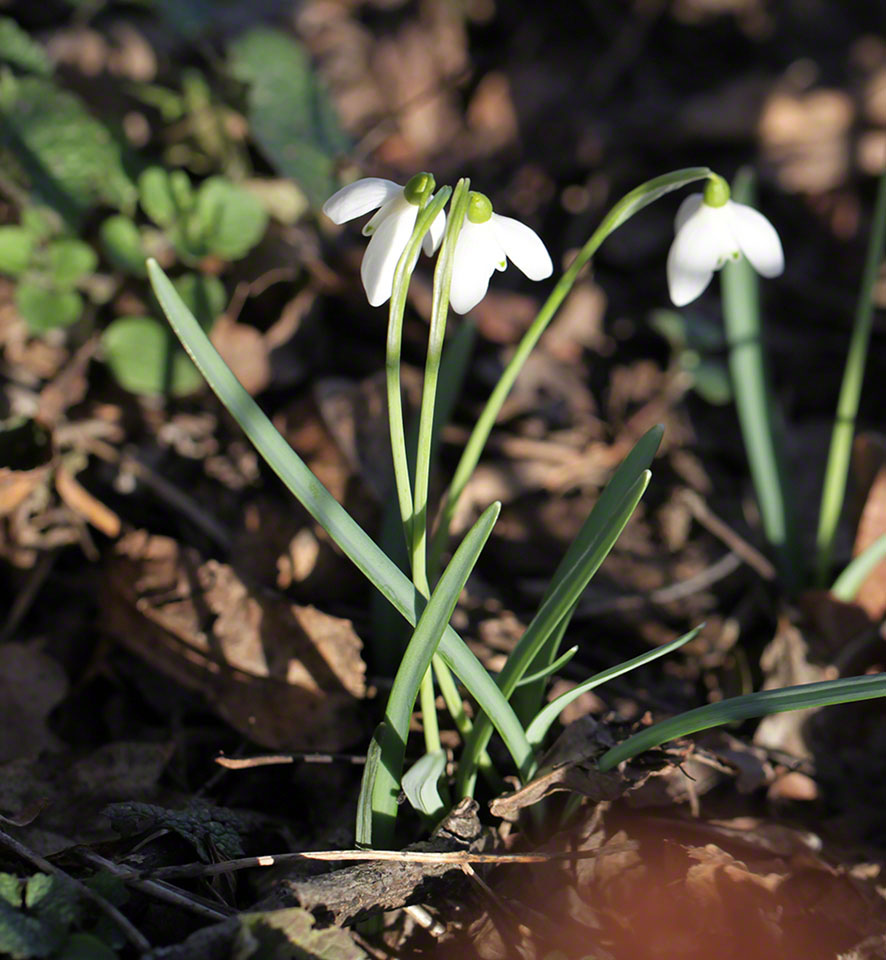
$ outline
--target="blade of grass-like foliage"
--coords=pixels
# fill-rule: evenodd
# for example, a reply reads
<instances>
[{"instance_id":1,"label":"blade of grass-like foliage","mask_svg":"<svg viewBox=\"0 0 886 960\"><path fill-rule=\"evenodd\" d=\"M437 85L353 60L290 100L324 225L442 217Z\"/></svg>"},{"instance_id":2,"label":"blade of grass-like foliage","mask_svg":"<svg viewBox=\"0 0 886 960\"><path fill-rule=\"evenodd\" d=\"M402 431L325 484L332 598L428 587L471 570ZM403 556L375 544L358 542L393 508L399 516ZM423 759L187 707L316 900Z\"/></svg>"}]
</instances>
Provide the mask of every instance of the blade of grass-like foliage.
<instances>
[{"instance_id":1,"label":"blade of grass-like foliage","mask_svg":"<svg viewBox=\"0 0 886 960\"><path fill-rule=\"evenodd\" d=\"M192 359L220 400L239 424L262 457L304 507L363 574L410 623L415 624L425 601L406 577L332 496L298 456L231 372L155 261L149 260L147 266L155 294L171 325ZM522 774L531 763L531 752L521 724L492 678L451 627L447 627L440 643L439 654L491 718Z\"/></svg>"},{"instance_id":2,"label":"blade of grass-like foliage","mask_svg":"<svg viewBox=\"0 0 886 960\"><path fill-rule=\"evenodd\" d=\"M517 688L533 683L540 680L545 680L554 673L566 664L574 657L578 650L577 645L570 648L554 661L539 672L530 674L523 677L517 684Z\"/></svg>"},{"instance_id":3,"label":"blade of grass-like foliage","mask_svg":"<svg viewBox=\"0 0 886 960\"><path fill-rule=\"evenodd\" d=\"M611 233L645 207L667 193L709 176L711 172L708 167L695 167L674 171L646 182L628 193L615 204L563 274L517 347L474 427L458 464L444 502L439 525L431 545L431 568L436 567L447 542L449 528L458 502L468 481L475 470L490 433L516 378L539 339L572 288L581 270Z\"/></svg>"},{"instance_id":4,"label":"blade of grass-like foliage","mask_svg":"<svg viewBox=\"0 0 886 960\"><path fill-rule=\"evenodd\" d=\"M557 568L541 602L542 608L564 578L575 566L577 560L598 537L615 509L645 470L649 469L660 444L665 428L657 424L645 433L613 474ZM571 618L571 613L553 628L560 632L560 637L554 637L551 632L536 637L528 630L509 660L515 666L504 668L520 672L520 678L527 672L539 672L556 657L560 642ZM544 697L545 684L543 680L530 685L516 693L510 699L515 711L523 724L528 724L541 707ZM527 645L538 645L538 651L529 665L522 664L522 653L514 659L523 643ZM508 684L499 680L499 685L505 688Z\"/></svg>"},{"instance_id":5,"label":"blade of grass-like foliage","mask_svg":"<svg viewBox=\"0 0 886 960\"><path fill-rule=\"evenodd\" d=\"M886 696L886 674L881 674L805 684L744 695L694 709L646 728L606 752L599 761L598 768L603 772L613 769L620 763L665 742L717 726L776 713L871 699Z\"/></svg>"},{"instance_id":6,"label":"blade of grass-like foliage","mask_svg":"<svg viewBox=\"0 0 886 960\"><path fill-rule=\"evenodd\" d=\"M397 670L387 704L381 741L381 760L370 788L372 792L372 843L374 847L389 848L393 843L403 763L411 715L421 684L454 610L459 596L488 538L500 512L501 504L496 502L486 509L459 546L427 603ZM362 798L357 807L362 808Z\"/></svg>"},{"instance_id":7,"label":"blade of grass-like foliage","mask_svg":"<svg viewBox=\"0 0 886 960\"><path fill-rule=\"evenodd\" d=\"M372 787L377 776L382 754L382 743L385 733L385 723L383 722L376 727L367 750L367 754L361 781L361 787L358 798L355 836L357 848L371 848L372 828Z\"/></svg>"},{"instance_id":8,"label":"blade of grass-like foliage","mask_svg":"<svg viewBox=\"0 0 886 960\"><path fill-rule=\"evenodd\" d=\"M774 552L781 577L788 591L792 592L801 584L796 548L796 528L791 501L787 495L784 470L781 458L783 449L767 375L761 326L758 277L746 257L737 262L729 263L722 270L721 288L722 308L729 351L729 365L737 413L765 537ZM753 203L752 182L749 175L740 174L733 185L733 199L741 203Z\"/></svg>"},{"instance_id":9,"label":"blade of grass-like foliage","mask_svg":"<svg viewBox=\"0 0 886 960\"><path fill-rule=\"evenodd\" d=\"M652 473L645 469L619 503L613 507L603 521L595 537L588 542L583 553L576 557L572 568L564 574L541 607L509 657L498 679L498 684L505 696L509 697L537 654L541 643L573 607L590 579L605 559L639 502L649 482ZM482 715L476 720L459 762L458 781L459 796L471 796L475 785L478 760L492 733L490 718Z\"/></svg>"},{"instance_id":10,"label":"blade of grass-like foliage","mask_svg":"<svg viewBox=\"0 0 886 960\"><path fill-rule=\"evenodd\" d=\"M531 745L536 749L540 747L550 727L565 707L582 694L612 679L671 653L690 641L698 634L703 625L699 625L691 631L668 643L601 672L547 704L537 715L527 728L527 737Z\"/></svg>"},{"instance_id":11,"label":"blade of grass-like foliage","mask_svg":"<svg viewBox=\"0 0 886 960\"><path fill-rule=\"evenodd\" d=\"M874 310L874 289L883 258L886 241L886 170L879 182L869 242L850 343L839 396L824 480L816 541L816 578L820 587L827 582L832 564L835 537L844 501L852 444L863 381Z\"/></svg>"},{"instance_id":12,"label":"blade of grass-like foliage","mask_svg":"<svg viewBox=\"0 0 886 960\"><path fill-rule=\"evenodd\" d=\"M476 327L467 317L446 341L441 363L432 446L432 461L436 459L441 429L451 420L454 408L460 394L476 338ZM372 599L372 637L381 639L372 645L373 667L376 673L386 676L393 676L409 635L407 623L379 592L374 592ZM397 499L388 498L385 505L379 535L379 547L405 571L408 567L408 558ZM411 426L407 434L407 459L414 464L418 432L417 420ZM436 577L436 571L430 571L432 584Z\"/></svg>"},{"instance_id":13,"label":"blade of grass-like foliage","mask_svg":"<svg viewBox=\"0 0 886 960\"><path fill-rule=\"evenodd\" d=\"M403 774L401 782L402 789L413 808L431 818L441 817L446 805L440 793L440 779L445 771L447 759L445 751L441 750L425 754Z\"/></svg>"},{"instance_id":14,"label":"blade of grass-like foliage","mask_svg":"<svg viewBox=\"0 0 886 960\"><path fill-rule=\"evenodd\" d=\"M863 551L850 562L831 587L830 593L839 600L846 602L852 602L864 582L874 569L886 556L886 533L877 538Z\"/></svg>"}]
</instances>

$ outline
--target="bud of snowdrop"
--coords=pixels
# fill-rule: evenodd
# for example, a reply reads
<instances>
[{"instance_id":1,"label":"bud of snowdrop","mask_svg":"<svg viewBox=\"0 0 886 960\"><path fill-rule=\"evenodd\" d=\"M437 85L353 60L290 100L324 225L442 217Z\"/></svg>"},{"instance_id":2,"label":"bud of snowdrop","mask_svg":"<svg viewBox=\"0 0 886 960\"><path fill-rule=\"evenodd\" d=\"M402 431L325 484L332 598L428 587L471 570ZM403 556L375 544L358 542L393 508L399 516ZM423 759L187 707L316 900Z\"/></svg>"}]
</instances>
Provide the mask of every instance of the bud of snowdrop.
<instances>
[{"instance_id":1,"label":"bud of snowdrop","mask_svg":"<svg viewBox=\"0 0 886 960\"><path fill-rule=\"evenodd\" d=\"M340 224L357 218L373 210L378 210L363 228L362 234L371 238L361 265L361 278L370 304L375 307L384 304L391 296L395 269L413 233L417 217L423 201L431 195L436 181L430 173L418 173L404 187L390 180L379 178L367 178L359 180L339 190L323 205L323 211L333 222ZM422 243L423 250L429 257L436 251L442 239L445 226L445 214L441 211L432 224Z\"/></svg>"},{"instance_id":2,"label":"bud of snowdrop","mask_svg":"<svg viewBox=\"0 0 886 960\"><path fill-rule=\"evenodd\" d=\"M465 314L480 302L486 294L491 276L495 270L504 271L509 258L530 280L541 280L550 276L553 270L551 259L542 241L533 230L516 220L495 214L491 203L485 195L471 191L464 223L459 233L454 253L449 302L456 313Z\"/></svg>"},{"instance_id":3,"label":"bud of snowdrop","mask_svg":"<svg viewBox=\"0 0 886 960\"><path fill-rule=\"evenodd\" d=\"M684 199L675 217L675 238L668 254L667 273L671 301L678 307L686 305L701 295L708 285L715 271L720 269L730 260L737 261L744 255L757 272L768 278L780 275L784 268L784 257L780 240L773 226L763 215L749 206L731 201L728 183L721 177L712 174L703 193L693 194Z\"/></svg>"}]
</instances>

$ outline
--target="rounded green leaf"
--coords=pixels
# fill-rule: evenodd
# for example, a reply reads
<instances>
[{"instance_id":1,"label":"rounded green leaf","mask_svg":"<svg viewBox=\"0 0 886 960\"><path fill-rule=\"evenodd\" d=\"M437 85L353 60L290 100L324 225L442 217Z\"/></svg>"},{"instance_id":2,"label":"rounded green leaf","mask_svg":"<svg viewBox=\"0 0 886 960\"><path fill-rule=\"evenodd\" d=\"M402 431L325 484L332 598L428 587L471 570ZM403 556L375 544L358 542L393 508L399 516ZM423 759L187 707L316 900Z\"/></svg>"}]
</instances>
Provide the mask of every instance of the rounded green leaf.
<instances>
[{"instance_id":1,"label":"rounded green leaf","mask_svg":"<svg viewBox=\"0 0 886 960\"><path fill-rule=\"evenodd\" d=\"M100 237L103 249L108 259L116 268L138 276L146 276L145 256L140 229L130 218L122 215L115 215L105 219L100 228Z\"/></svg>"},{"instance_id":2,"label":"rounded green leaf","mask_svg":"<svg viewBox=\"0 0 886 960\"><path fill-rule=\"evenodd\" d=\"M85 933L73 933L68 937L57 956L58 960L118 960L118 954L99 938L91 934Z\"/></svg>"},{"instance_id":3,"label":"rounded green leaf","mask_svg":"<svg viewBox=\"0 0 886 960\"><path fill-rule=\"evenodd\" d=\"M22 273L27 267L30 262L33 253L34 243L33 237L29 231L20 226L2 226L0 230L0 272L15 275Z\"/></svg>"},{"instance_id":4,"label":"rounded green leaf","mask_svg":"<svg viewBox=\"0 0 886 960\"><path fill-rule=\"evenodd\" d=\"M98 263L98 258L91 246L79 240L70 237L51 241L46 250L48 270L56 286L62 288L73 288L81 279L95 270Z\"/></svg>"},{"instance_id":5,"label":"rounded green leaf","mask_svg":"<svg viewBox=\"0 0 886 960\"><path fill-rule=\"evenodd\" d=\"M150 167L141 174L138 180L139 199L142 207L147 215L159 226L168 227L172 226L178 217L179 211L173 191L169 175L166 170L160 167Z\"/></svg>"},{"instance_id":6,"label":"rounded green leaf","mask_svg":"<svg viewBox=\"0 0 886 960\"><path fill-rule=\"evenodd\" d=\"M222 177L211 177L202 184L197 194L193 225L197 234L205 241L208 251L229 260L239 259L261 240L267 226L268 216L260 201L249 192Z\"/></svg>"},{"instance_id":7,"label":"rounded green leaf","mask_svg":"<svg viewBox=\"0 0 886 960\"><path fill-rule=\"evenodd\" d=\"M18 310L27 323L31 332L39 334L57 327L69 326L79 319L83 310L83 300L77 291L59 291L49 290L31 283L22 283L16 288L15 299Z\"/></svg>"},{"instance_id":8,"label":"rounded green leaf","mask_svg":"<svg viewBox=\"0 0 886 960\"><path fill-rule=\"evenodd\" d=\"M130 392L143 395L167 395L182 396L195 392L203 383L202 377L178 344L168 327L151 317L128 316L113 321L104 332L102 339L105 361L118 383Z\"/></svg>"}]
</instances>

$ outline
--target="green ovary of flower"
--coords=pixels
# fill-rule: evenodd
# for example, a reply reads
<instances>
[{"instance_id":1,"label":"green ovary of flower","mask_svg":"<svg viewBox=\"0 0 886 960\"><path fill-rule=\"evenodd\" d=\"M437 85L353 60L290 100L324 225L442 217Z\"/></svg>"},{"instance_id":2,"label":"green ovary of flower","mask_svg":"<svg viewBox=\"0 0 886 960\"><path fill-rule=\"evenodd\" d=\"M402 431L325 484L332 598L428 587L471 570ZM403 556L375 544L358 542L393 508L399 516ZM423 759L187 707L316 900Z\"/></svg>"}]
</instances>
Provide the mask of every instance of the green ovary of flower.
<instances>
[{"instance_id":1,"label":"green ovary of flower","mask_svg":"<svg viewBox=\"0 0 886 960\"><path fill-rule=\"evenodd\" d=\"M420 205L425 195L434 189L434 178L432 174L426 172L422 172L413 176L407 183L403 189L405 199L410 203L414 205Z\"/></svg>"},{"instance_id":2,"label":"green ovary of flower","mask_svg":"<svg viewBox=\"0 0 886 960\"><path fill-rule=\"evenodd\" d=\"M712 207L723 207L730 199L730 188L727 182L723 178L713 173L708 180L703 195L705 205Z\"/></svg>"},{"instance_id":3,"label":"green ovary of flower","mask_svg":"<svg viewBox=\"0 0 886 960\"><path fill-rule=\"evenodd\" d=\"M467 218L471 223L478 224L486 223L492 217L493 209L491 202L484 194L475 191L471 191L469 197Z\"/></svg>"}]
</instances>

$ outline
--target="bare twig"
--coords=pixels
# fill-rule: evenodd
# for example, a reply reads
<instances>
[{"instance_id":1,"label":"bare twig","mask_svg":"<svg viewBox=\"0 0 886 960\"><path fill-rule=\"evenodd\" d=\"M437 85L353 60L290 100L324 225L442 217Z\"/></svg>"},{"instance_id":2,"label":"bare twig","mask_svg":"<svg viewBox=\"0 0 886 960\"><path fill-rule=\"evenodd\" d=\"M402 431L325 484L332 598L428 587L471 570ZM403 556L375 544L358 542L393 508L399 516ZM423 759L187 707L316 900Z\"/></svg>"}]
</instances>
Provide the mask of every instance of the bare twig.
<instances>
[{"instance_id":1,"label":"bare twig","mask_svg":"<svg viewBox=\"0 0 886 960\"><path fill-rule=\"evenodd\" d=\"M365 764L366 760L365 755L351 755L320 753L296 753L264 755L253 757L241 758L221 756L215 758L215 763L227 769L240 770L269 765L281 765L288 764L298 761L327 764L341 762L359 765Z\"/></svg>"},{"instance_id":2,"label":"bare twig","mask_svg":"<svg viewBox=\"0 0 886 960\"><path fill-rule=\"evenodd\" d=\"M0 842L25 860L44 872L60 878L71 885L85 898L89 900L111 919L114 924L122 931L128 941L141 953L151 950L151 944L131 922L112 904L83 882L71 876L61 869L29 849L23 844L0 829Z\"/></svg>"},{"instance_id":3,"label":"bare twig","mask_svg":"<svg viewBox=\"0 0 886 960\"><path fill-rule=\"evenodd\" d=\"M80 849L76 852L82 859L109 872L131 886L154 898L173 904L198 915L213 920L224 920L234 915L235 911L218 907L201 897L188 893L160 880L152 879L142 879L141 874L127 867L123 867L92 852Z\"/></svg>"},{"instance_id":4,"label":"bare twig","mask_svg":"<svg viewBox=\"0 0 886 960\"><path fill-rule=\"evenodd\" d=\"M331 850L327 851L308 851L243 858L211 864L198 863L166 867L143 873L129 868L117 867L127 871L126 877L160 879L211 876L239 870L270 866L302 860L341 861L386 861L440 865L449 864L460 867L466 864L478 863L482 864L545 863L554 860L579 860L592 858L597 855L596 851L563 851L509 854L476 853L469 850L444 852L403 850Z\"/></svg>"},{"instance_id":5,"label":"bare twig","mask_svg":"<svg viewBox=\"0 0 886 960\"><path fill-rule=\"evenodd\" d=\"M701 497L693 491L686 489L681 495L695 519L739 556L763 578L770 581L775 579L776 571L771 562L758 550L749 543L719 517L713 513Z\"/></svg>"}]
</instances>

